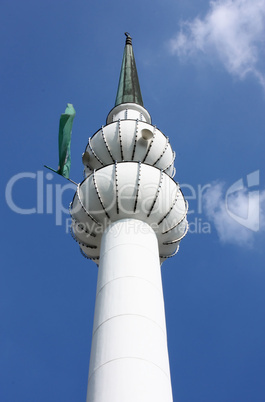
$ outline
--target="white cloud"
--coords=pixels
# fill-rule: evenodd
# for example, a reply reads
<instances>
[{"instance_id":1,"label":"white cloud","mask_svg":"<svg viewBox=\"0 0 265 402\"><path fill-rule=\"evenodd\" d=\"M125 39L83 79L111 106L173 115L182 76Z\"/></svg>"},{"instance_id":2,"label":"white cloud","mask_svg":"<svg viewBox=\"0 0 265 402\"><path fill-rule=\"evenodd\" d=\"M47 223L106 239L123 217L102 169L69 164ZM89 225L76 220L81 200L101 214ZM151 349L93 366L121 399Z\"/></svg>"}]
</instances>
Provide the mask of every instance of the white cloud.
<instances>
[{"instance_id":1,"label":"white cloud","mask_svg":"<svg viewBox=\"0 0 265 402\"><path fill-rule=\"evenodd\" d=\"M205 192L204 201L205 211L209 219L214 225L221 242L234 244L242 246L252 246L256 235L265 229L265 191L250 191L246 188L240 191L237 191L230 195L224 191L224 183L215 183Z\"/></svg>"},{"instance_id":2,"label":"white cloud","mask_svg":"<svg viewBox=\"0 0 265 402\"><path fill-rule=\"evenodd\" d=\"M264 71L260 70L259 64L264 53L265 33L265 0L216 0L210 2L210 8L204 19L196 18L190 22L182 22L180 31L170 42L170 48L173 54L177 54L181 58L197 56L200 53L212 58L217 58L224 66L227 71L233 75L238 77L244 79L247 74L252 73L263 87L265 90L265 76Z\"/></svg>"}]
</instances>

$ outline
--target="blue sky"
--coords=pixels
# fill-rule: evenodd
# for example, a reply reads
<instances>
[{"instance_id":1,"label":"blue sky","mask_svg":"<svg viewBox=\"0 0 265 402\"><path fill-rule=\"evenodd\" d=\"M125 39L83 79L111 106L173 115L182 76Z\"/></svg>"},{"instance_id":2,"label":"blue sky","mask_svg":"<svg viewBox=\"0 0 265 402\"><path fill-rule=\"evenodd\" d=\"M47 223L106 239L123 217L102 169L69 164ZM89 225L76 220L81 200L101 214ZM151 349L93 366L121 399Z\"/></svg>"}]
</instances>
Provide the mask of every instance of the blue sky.
<instances>
[{"instance_id":1,"label":"blue sky","mask_svg":"<svg viewBox=\"0 0 265 402\"><path fill-rule=\"evenodd\" d=\"M2 3L0 19L1 47L2 176L2 256L0 290L0 400L4 402L85 401L93 318L97 270L96 264L81 257L78 246L67 232L69 216L56 207L61 200L66 212L74 191L66 180L43 169L44 163L56 168L58 161L57 142L59 119L69 101L76 109L72 140L72 164L70 177L77 182L82 180L82 155L89 137L104 124L107 114L114 105L125 39L124 31L131 33L144 104L158 128L167 135L176 154L176 180L180 182L190 206L190 232L182 242L177 256L165 262L162 267L172 382L174 400L180 402L264 402L265 348L265 251L265 178L264 174L265 124L265 71L264 62L265 0L222 0L209 2L205 0L123 1L15 1Z\"/></svg>"}]
</instances>

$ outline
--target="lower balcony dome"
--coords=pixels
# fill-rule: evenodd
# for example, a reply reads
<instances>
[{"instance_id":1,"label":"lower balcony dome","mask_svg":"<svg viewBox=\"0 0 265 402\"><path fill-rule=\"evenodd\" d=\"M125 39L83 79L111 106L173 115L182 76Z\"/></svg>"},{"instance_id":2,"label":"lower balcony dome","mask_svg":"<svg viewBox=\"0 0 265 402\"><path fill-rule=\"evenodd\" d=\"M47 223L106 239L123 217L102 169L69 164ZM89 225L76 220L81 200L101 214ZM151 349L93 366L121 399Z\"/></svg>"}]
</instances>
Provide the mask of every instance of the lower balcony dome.
<instances>
[{"instance_id":1,"label":"lower balcony dome","mask_svg":"<svg viewBox=\"0 0 265 402\"><path fill-rule=\"evenodd\" d=\"M160 169L140 162L116 162L116 163L97 169L79 185L70 206L70 211L72 218L72 235L79 244L83 254L97 262L99 258L101 238L105 229L111 223L123 219L130 218L145 222L150 225L157 235L161 262L177 253L180 241L185 235L188 228L186 217L188 207L178 183Z\"/></svg>"}]
</instances>

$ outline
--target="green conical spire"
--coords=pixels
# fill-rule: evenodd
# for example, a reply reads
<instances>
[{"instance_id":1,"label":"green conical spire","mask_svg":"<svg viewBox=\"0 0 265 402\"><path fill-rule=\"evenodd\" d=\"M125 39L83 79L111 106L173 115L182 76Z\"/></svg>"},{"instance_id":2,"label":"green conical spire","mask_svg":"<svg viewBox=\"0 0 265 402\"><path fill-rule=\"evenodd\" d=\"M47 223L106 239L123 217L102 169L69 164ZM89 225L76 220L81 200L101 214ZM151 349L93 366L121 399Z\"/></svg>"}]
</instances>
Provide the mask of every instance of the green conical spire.
<instances>
[{"instance_id":1,"label":"green conical spire","mask_svg":"<svg viewBox=\"0 0 265 402\"><path fill-rule=\"evenodd\" d=\"M135 61L132 45L132 40L129 34L126 31L126 42L124 52L117 93L115 104L117 106L123 103L135 103L143 106L143 103Z\"/></svg>"}]
</instances>

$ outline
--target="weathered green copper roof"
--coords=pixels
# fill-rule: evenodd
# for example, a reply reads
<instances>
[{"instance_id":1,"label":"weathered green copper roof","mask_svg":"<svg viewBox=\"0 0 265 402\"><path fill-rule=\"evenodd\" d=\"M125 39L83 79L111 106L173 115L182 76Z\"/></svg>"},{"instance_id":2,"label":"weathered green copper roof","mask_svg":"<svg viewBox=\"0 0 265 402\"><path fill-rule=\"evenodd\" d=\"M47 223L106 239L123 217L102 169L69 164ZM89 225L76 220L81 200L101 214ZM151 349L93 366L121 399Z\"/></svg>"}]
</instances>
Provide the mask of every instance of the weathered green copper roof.
<instances>
[{"instance_id":1,"label":"weathered green copper roof","mask_svg":"<svg viewBox=\"0 0 265 402\"><path fill-rule=\"evenodd\" d=\"M121 69L118 88L116 97L115 106L124 103L135 103L143 106L143 103L135 61L132 45L132 40L129 34L126 31L126 41Z\"/></svg>"}]
</instances>

